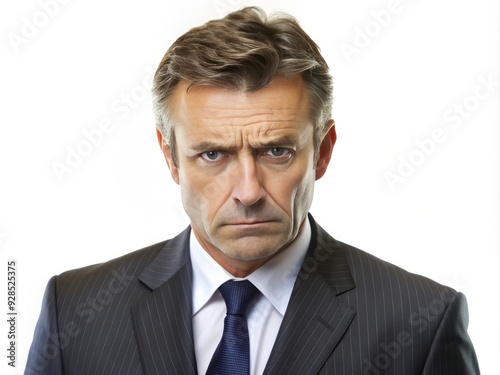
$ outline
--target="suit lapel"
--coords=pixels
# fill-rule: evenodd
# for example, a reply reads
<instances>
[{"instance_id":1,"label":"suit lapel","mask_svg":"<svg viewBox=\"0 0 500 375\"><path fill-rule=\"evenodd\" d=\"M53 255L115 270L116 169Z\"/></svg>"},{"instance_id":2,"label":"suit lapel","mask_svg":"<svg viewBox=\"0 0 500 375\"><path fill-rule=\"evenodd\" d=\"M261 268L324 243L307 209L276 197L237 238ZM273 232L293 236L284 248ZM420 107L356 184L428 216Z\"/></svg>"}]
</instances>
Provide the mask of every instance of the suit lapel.
<instances>
[{"instance_id":1,"label":"suit lapel","mask_svg":"<svg viewBox=\"0 0 500 375\"><path fill-rule=\"evenodd\" d=\"M193 342L191 307L191 266L189 256L189 228L168 242L152 263L145 270L138 279L152 290L148 295L132 308L132 316L142 364L145 374L196 374L196 365Z\"/></svg>"},{"instance_id":2,"label":"suit lapel","mask_svg":"<svg viewBox=\"0 0 500 375\"><path fill-rule=\"evenodd\" d=\"M355 287L345 256L339 249L339 244L331 237L309 217L312 229L312 239L306 258L297 278L292 295L264 374L318 373L344 334L355 316L355 311L341 302L337 296Z\"/></svg>"},{"instance_id":3,"label":"suit lapel","mask_svg":"<svg viewBox=\"0 0 500 375\"><path fill-rule=\"evenodd\" d=\"M306 258L297 278L292 295L264 374L318 373L344 334L355 316L355 311L341 302L337 296L355 287L345 256L339 249L339 244L309 217L312 229L312 239ZM132 316L142 364L145 374L197 374L192 332L191 267L189 256L189 228L178 236L168 242L165 247L139 277L139 280L151 289L151 293L132 308Z\"/></svg>"}]
</instances>

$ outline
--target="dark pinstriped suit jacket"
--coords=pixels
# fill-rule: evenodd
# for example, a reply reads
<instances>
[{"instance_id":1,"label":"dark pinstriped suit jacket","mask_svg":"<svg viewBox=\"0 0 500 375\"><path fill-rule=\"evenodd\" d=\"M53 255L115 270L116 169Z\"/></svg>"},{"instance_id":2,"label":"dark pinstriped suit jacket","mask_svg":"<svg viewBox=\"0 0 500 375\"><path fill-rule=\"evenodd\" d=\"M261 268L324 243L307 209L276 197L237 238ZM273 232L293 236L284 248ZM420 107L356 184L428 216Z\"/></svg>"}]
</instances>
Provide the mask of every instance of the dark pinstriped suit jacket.
<instances>
[{"instance_id":1,"label":"dark pinstriped suit jacket","mask_svg":"<svg viewBox=\"0 0 500 375\"><path fill-rule=\"evenodd\" d=\"M468 318L466 300L462 294L423 277L412 274L355 248L334 240L310 218L313 235L307 256L299 275L285 316L265 371L266 374L336 374L340 375L363 374L431 374L442 375L479 374L475 353L467 333ZM121 374L196 374L191 318L191 268L188 248L189 228L175 238L129 254L109 262L67 272L52 278L48 283L25 374Z\"/></svg>"}]
</instances>

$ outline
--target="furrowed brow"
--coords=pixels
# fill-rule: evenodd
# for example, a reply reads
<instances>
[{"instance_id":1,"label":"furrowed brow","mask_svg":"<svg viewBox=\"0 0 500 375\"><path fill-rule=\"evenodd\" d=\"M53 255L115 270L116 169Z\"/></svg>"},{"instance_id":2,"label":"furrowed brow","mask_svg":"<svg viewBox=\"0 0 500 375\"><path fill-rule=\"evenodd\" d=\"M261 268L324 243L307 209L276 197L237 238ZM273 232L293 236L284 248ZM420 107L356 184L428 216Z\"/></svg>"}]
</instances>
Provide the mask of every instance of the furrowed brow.
<instances>
[{"instance_id":1,"label":"furrowed brow","mask_svg":"<svg viewBox=\"0 0 500 375\"><path fill-rule=\"evenodd\" d=\"M195 152L203 152L211 150L224 150L228 149L227 145L225 145L221 143L217 143L208 141L204 141L193 145L188 147L189 150Z\"/></svg>"},{"instance_id":2,"label":"furrowed brow","mask_svg":"<svg viewBox=\"0 0 500 375\"><path fill-rule=\"evenodd\" d=\"M265 140L252 142L252 148L258 149L262 149L274 147L291 147L299 144L300 140L296 137L287 135L280 137L272 138ZM199 143L194 144L187 147L190 152L195 153L200 153L212 150L223 150L230 151L237 148L233 145L225 144L222 142L204 141Z\"/></svg>"},{"instance_id":3,"label":"furrowed brow","mask_svg":"<svg viewBox=\"0 0 500 375\"><path fill-rule=\"evenodd\" d=\"M280 146L284 147L285 146L292 146L296 145L300 142L299 141L296 137L287 135L285 136L273 138L267 140L263 140L262 142L257 141L253 146L253 147L258 148L267 148Z\"/></svg>"}]
</instances>

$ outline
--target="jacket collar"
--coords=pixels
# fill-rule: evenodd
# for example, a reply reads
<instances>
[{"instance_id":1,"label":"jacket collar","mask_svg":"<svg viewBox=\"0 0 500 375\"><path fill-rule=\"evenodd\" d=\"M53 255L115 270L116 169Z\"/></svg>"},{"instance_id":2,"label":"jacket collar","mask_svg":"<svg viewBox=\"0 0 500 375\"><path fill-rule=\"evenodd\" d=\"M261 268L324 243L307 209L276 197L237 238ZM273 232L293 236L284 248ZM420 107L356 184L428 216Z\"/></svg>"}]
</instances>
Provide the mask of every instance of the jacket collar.
<instances>
[{"instance_id":1,"label":"jacket collar","mask_svg":"<svg viewBox=\"0 0 500 375\"><path fill-rule=\"evenodd\" d=\"M267 365L263 374L318 373L339 342L354 318L355 310L341 302L339 295L355 288L354 282L345 256L341 248L341 244L326 233L310 216L312 232L312 239L306 258L298 275L290 301Z\"/></svg>"},{"instance_id":2,"label":"jacket collar","mask_svg":"<svg viewBox=\"0 0 500 375\"><path fill-rule=\"evenodd\" d=\"M176 237L167 242L165 246L139 277L140 281L152 291L131 309L133 324L143 371L147 374L196 374L196 363L193 340L191 313L192 309L191 288L192 273L189 256L189 239L190 229L188 228Z\"/></svg>"},{"instance_id":3,"label":"jacket collar","mask_svg":"<svg viewBox=\"0 0 500 375\"><path fill-rule=\"evenodd\" d=\"M191 229L188 227L178 235L167 242L156 258L148 266L139 277L140 281L153 290L157 288L170 279L184 266L190 264L189 247L189 240Z\"/></svg>"}]
</instances>

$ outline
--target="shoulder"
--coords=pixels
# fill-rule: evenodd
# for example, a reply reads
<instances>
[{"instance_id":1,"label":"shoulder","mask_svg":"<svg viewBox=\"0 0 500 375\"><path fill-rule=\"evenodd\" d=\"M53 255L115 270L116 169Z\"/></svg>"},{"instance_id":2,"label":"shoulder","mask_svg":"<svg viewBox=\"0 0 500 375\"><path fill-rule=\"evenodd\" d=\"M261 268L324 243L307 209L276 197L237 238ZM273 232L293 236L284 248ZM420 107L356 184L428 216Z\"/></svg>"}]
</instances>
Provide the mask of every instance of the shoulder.
<instances>
[{"instance_id":1,"label":"shoulder","mask_svg":"<svg viewBox=\"0 0 500 375\"><path fill-rule=\"evenodd\" d=\"M365 295L369 298L399 299L405 302L412 303L428 302L433 300L450 301L458 293L453 289L424 276L411 272L360 249L335 239L317 224L315 224L317 240L335 250L336 256L330 257L333 262L346 262L355 285L356 293Z\"/></svg>"},{"instance_id":2,"label":"shoulder","mask_svg":"<svg viewBox=\"0 0 500 375\"><path fill-rule=\"evenodd\" d=\"M335 256L325 257L325 270L342 269L342 277L335 278L334 282L350 280L350 288L336 289L336 296L342 304L350 308L356 314L341 344L347 350L353 347L360 347L365 373L371 369L393 369L398 373L440 373L444 370L443 363L449 365L448 374L479 373L473 347L467 333L468 311L465 295L449 287L436 282L427 277L413 273L355 247L333 239L329 234L316 224L316 244L321 248L327 246L329 250L318 255L330 253ZM325 280L334 273L323 273Z\"/></svg>"},{"instance_id":3,"label":"shoulder","mask_svg":"<svg viewBox=\"0 0 500 375\"><path fill-rule=\"evenodd\" d=\"M62 287L71 288L83 283L88 280L97 283L110 279L115 278L123 279L125 277L137 277L152 260L158 255L169 241L164 241L148 246L102 263L90 265L76 269L66 271L55 277L58 288Z\"/></svg>"},{"instance_id":4,"label":"shoulder","mask_svg":"<svg viewBox=\"0 0 500 375\"><path fill-rule=\"evenodd\" d=\"M425 276L411 272L362 250L350 245L341 242L341 248L345 255L350 266L353 277L358 288L362 288L376 292L377 289L397 293L402 297L404 294L418 297L419 296L425 300L431 298L448 299L457 292L451 288L443 285Z\"/></svg>"},{"instance_id":5,"label":"shoulder","mask_svg":"<svg viewBox=\"0 0 500 375\"><path fill-rule=\"evenodd\" d=\"M53 277L49 283L49 287L60 297L71 296L78 296L82 298L89 296L94 299L96 295L105 295L114 290L127 290L133 293L140 291L146 287L138 278L149 277L157 274L161 276L170 267L186 262L189 256L186 251L189 241L190 228L189 227L174 238L151 245L105 262L67 271Z\"/></svg>"}]
</instances>

